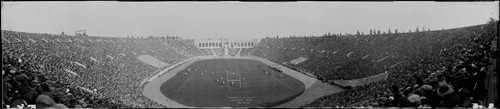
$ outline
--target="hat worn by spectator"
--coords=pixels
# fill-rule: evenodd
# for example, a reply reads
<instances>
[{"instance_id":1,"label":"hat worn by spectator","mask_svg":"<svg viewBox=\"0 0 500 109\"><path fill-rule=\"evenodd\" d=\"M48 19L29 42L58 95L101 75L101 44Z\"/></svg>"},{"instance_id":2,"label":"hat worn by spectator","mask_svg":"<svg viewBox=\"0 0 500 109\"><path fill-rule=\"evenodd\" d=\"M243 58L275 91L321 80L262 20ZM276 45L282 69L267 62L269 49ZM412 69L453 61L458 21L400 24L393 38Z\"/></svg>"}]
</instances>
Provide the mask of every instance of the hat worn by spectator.
<instances>
[{"instance_id":1,"label":"hat worn by spectator","mask_svg":"<svg viewBox=\"0 0 500 109\"><path fill-rule=\"evenodd\" d=\"M36 99L36 103L37 107L49 107L55 104L56 104L54 100L48 96L46 95L39 95Z\"/></svg>"},{"instance_id":2,"label":"hat worn by spectator","mask_svg":"<svg viewBox=\"0 0 500 109\"><path fill-rule=\"evenodd\" d=\"M26 106L28 105L26 101L26 100L19 98L17 99L12 102L12 106L10 107L16 107L21 105Z\"/></svg>"},{"instance_id":3,"label":"hat worn by spectator","mask_svg":"<svg viewBox=\"0 0 500 109\"><path fill-rule=\"evenodd\" d=\"M420 104L421 102L421 97L419 95L415 94L411 94L411 95L407 97L409 103L416 104Z\"/></svg>"},{"instance_id":4,"label":"hat worn by spectator","mask_svg":"<svg viewBox=\"0 0 500 109\"><path fill-rule=\"evenodd\" d=\"M443 81L439 83L440 85L438 89L436 90L438 90L437 93L439 96L445 96L450 94L454 92L454 90L452 86Z\"/></svg>"},{"instance_id":5,"label":"hat worn by spectator","mask_svg":"<svg viewBox=\"0 0 500 109\"><path fill-rule=\"evenodd\" d=\"M434 90L433 89L433 87L429 85L423 85L418 89L424 91L426 92Z\"/></svg>"}]
</instances>

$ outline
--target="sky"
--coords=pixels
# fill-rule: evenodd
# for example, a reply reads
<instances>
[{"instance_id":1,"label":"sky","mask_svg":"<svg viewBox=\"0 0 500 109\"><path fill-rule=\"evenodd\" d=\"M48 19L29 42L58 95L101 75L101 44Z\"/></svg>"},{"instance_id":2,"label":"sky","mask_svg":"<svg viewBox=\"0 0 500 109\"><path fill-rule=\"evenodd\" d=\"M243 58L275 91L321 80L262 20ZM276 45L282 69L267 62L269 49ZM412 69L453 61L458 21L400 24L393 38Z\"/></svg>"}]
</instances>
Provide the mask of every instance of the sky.
<instances>
[{"instance_id":1,"label":"sky","mask_svg":"<svg viewBox=\"0 0 500 109\"><path fill-rule=\"evenodd\" d=\"M63 31L68 34L74 34L76 30L87 30L87 35L98 36L123 37L132 36L177 36L188 39L226 38L236 40L245 40L277 36L284 36L295 35L299 36L308 35L322 35L326 33L348 33L355 34L358 30L367 34L371 28L383 31L398 29L398 31L414 31L416 27L436 30L469 26L487 23L490 18L499 19L499 2L374 2L119 2L89 1L87 2L2 2L1 25L2 30L8 30L39 33L46 33L59 34Z\"/></svg>"}]
</instances>

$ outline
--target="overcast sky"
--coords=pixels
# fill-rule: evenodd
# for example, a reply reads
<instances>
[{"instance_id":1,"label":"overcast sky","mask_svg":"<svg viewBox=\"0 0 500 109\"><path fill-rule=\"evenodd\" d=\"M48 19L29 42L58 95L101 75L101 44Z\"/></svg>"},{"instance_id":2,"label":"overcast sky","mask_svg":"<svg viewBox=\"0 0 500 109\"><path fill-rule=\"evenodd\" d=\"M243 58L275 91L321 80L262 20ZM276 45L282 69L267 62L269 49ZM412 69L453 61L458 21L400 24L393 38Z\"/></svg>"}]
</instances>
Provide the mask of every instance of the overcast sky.
<instances>
[{"instance_id":1,"label":"overcast sky","mask_svg":"<svg viewBox=\"0 0 500 109\"><path fill-rule=\"evenodd\" d=\"M85 29L89 35L111 36L116 37L160 35L158 36L175 35L188 39L210 38L251 39L269 36L298 35L321 35L329 32L334 33L354 33L358 30L366 34L371 29L379 29L383 31L396 29L406 31L424 26L432 30L444 28L452 28L468 26L486 23L491 17L497 19L499 15L499 1L494 2L249 2L146 2L142 3L134 2L3 2L2 9L1 26L3 30L9 30L40 33L50 33L59 34L63 31L72 35L77 30Z\"/></svg>"}]
</instances>

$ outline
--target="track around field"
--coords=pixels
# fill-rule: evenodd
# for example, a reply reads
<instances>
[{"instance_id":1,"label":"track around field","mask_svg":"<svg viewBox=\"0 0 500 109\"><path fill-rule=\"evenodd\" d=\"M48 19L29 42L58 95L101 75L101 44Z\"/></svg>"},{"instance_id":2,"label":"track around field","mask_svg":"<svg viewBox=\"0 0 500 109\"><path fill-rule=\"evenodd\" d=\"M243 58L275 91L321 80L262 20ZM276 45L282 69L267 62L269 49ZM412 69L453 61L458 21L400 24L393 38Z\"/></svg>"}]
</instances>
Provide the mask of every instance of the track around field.
<instances>
[{"instance_id":1,"label":"track around field","mask_svg":"<svg viewBox=\"0 0 500 109\"><path fill-rule=\"evenodd\" d=\"M225 59L249 59L256 60L268 65L272 66L276 66L280 68L284 73L295 78L305 84L305 89L303 93L294 99L288 102L282 104L274 107L297 107L302 106L313 101L318 98L322 96L328 95L339 92L344 90L342 88L330 85L331 84L324 83L319 80L312 78L301 73L285 67L267 60L257 57L223 57ZM197 61L202 60L218 58L222 57L209 56L198 56L200 57L195 57L188 60L183 63L175 68L171 69L165 69L159 72L160 75L156 78L152 78L143 88L143 94L147 97L167 107L180 107L178 108L186 107L190 107L172 100L164 96L161 91L161 85L171 78L175 76L178 72L187 67L191 64Z\"/></svg>"}]
</instances>

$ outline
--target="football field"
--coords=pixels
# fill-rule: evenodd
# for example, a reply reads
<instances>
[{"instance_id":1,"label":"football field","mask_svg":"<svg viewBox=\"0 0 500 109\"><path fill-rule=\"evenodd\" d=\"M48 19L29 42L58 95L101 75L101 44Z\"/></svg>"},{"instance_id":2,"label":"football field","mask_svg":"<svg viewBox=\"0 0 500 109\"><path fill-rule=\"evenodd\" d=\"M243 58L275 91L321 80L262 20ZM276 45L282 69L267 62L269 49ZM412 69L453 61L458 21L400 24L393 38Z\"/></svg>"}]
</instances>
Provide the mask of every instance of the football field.
<instances>
[{"instance_id":1,"label":"football field","mask_svg":"<svg viewBox=\"0 0 500 109\"><path fill-rule=\"evenodd\" d=\"M197 61L191 64L186 68L178 72L170 72L173 73L177 73L172 78L161 84L161 93L165 96L177 102L188 106L199 107L272 107L287 102L300 95L305 90L304 83L288 75L275 70L268 66L258 61L245 59L214 59L210 60L205 60Z\"/></svg>"}]
</instances>

